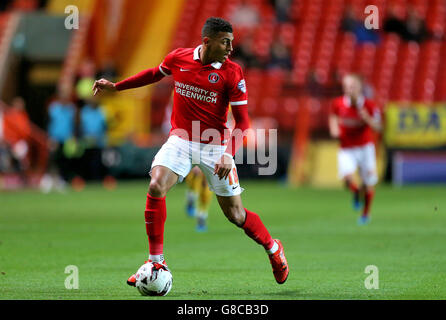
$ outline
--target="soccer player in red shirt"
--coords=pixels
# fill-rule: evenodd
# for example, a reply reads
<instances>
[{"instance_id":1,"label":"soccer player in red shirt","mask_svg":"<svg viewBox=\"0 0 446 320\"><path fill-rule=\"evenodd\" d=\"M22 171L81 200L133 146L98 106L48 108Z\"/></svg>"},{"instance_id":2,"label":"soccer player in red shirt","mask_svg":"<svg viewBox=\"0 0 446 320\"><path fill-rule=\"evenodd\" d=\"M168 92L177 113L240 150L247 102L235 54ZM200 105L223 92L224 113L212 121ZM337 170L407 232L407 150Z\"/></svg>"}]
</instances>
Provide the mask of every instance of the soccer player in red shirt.
<instances>
[{"instance_id":1,"label":"soccer player in red shirt","mask_svg":"<svg viewBox=\"0 0 446 320\"><path fill-rule=\"evenodd\" d=\"M355 210L359 210L361 205L360 200L360 191L353 179L353 175L358 167L363 186L365 191L363 213L358 220L358 224L363 225L369 223L370 219L370 211L371 205L374 195L374 186L378 180L376 169L376 161L375 148L373 140L373 131L381 131L381 114L374 102L366 98L362 94L362 82L360 77L354 74L349 74L343 77L342 83L344 95L335 99L332 103L329 118L329 127L331 136L335 138L339 138L340 144L340 149L338 153L338 169L339 177L344 180L347 187L353 194L353 205Z\"/></svg>"},{"instance_id":2,"label":"soccer player in red shirt","mask_svg":"<svg viewBox=\"0 0 446 320\"><path fill-rule=\"evenodd\" d=\"M277 239L273 239L257 214L244 208L240 195L243 190L239 184L236 167L233 157L243 141L235 133L248 129L249 123L247 108L247 90L241 67L228 59L232 51L233 31L231 24L223 19L211 17L205 23L202 29L202 44L195 48L180 48L169 53L158 67L146 70L115 84L105 79L96 80L93 89L95 94L103 90L119 91L144 86L160 80L166 76L172 76L175 84L170 136L155 157L151 167L151 179L148 190L145 213L146 228L149 244L149 261L165 265L163 250L164 225L166 217L166 194L176 184L184 179L194 165L198 165L206 176L211 190L215 192L219 204L223 212L230 222L243 229L246 234L264 248L268 254L276 281L280 284L287 280L289 269L281 242ZM226 126L229 104L236 124L231 134ZM127 280L128 285L135 285L135 275Z\"/></svg>"}]
</instances>

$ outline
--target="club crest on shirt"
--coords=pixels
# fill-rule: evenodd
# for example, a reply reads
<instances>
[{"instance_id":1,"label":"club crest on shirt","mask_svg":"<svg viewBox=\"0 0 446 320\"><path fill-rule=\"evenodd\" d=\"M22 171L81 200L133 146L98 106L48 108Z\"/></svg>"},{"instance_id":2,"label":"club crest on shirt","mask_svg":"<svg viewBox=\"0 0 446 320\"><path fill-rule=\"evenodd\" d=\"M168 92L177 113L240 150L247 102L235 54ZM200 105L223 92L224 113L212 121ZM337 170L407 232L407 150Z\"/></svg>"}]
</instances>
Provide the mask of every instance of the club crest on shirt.
<instances>
[{"instance_id":1,"label":"club crest on shirt","mask_svg":"<svg viewBox=\"0 0 446 320\"><path fill-rule=\"evenodd\" d=\"M218 82L220 78L218 74L216 73L210 73L208 77L209 82L212 83L216 83Z\"/></svg>"},{"instance_id":2,"label":"club crest on shirt","mask_svg":"<svg viewBox=\"0 0 446 320\"><path fill-rule=\"evenodd\" d=\"M237 84L237 88L244 93L246 93L246 83L244 79L243 79Z\"/></svg>"}]
</instances>

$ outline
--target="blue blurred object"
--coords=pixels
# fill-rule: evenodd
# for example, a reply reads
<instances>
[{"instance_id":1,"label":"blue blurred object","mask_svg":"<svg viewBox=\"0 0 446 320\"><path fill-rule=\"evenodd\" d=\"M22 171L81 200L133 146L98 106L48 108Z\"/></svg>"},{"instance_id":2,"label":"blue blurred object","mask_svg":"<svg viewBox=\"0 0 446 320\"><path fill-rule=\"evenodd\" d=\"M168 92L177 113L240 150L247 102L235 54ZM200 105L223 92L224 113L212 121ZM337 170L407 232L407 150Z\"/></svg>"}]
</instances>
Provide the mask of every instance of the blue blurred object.
<instances>
[{"instance_id":1,"label":"blue blurred object","mask_svg":"<svg viewBox=\"0 0 446 320\"><path fill-rule=\"evenodd\" d=\"M63 143L74 136L75 118L76 110L74 105L70 102L66 102L54 101L49 107L49 116L48 133L51 139L59 143Z\"/></svg>"},{"instance_id":2,"label":"blue blurred object","mask_svg":"<svg viewBox=\"0 0 446 320\"><path fill-rule=\"evenodd\" d=\"M363 226L361 225L366 225L370 223L370 217L368 216L360 216L357 221L358 225Z\"/></svg>"},{"instance_id":3,"label":"blue blurred object","mask_svg":"<svg viewBox=\"0 0 446 320\"><path fill-rule=\"evenodd\" d=\"M442 151L435 152L433 151L411 152L405 152L402 151L394 153L393 157L393 161L392 176L393 184L400 185L422 183L446 183L446 152Z\"/></svg>"},{"instance_id":4,"label":"blue blurred object","mask_svg":"<svg viewBox=\"0 0 446 320\"><path fill-rule=\"evenodd\" d=\"M361 209L362 205L361 201L360 200L360 194L359 192L355 192L353 196L353 208L355 211L359 211Z\"/></svg>"},{"instance_id":5,"label":"blue blurred object","mask_svg":"<svg viewBox=\"0 0 446 320\"><path fill-rule=\"evenodd\" d=\"M200 217L197 219L197 223L196 230L198 232L206 232L208 230L206 222L206 217Z\"/></svg>"},{"instance_id":6,"label":"blue blurred object","mask_svg":"<svg viewBox=\"0 0 446 320\"><path fill-rule=\"evenodd\" d=\"M105 147L106 143L106 121L105 116L102 110L99 106L90 104L86 104L81 110L80 115L80 122L81 136L85 139L89 141L95 146L100 148Z\"/></svg>"},{"instance_id":7,"label":"blue blurred object","mask_svg":"<svg viewBox=\"0 0 446 320\"><path fill-rule=\"evenodd\" d=\"M195 217L196 213L196 208L193 201L188 201L186 207L186 212L189 217Z\"/></svg>"}]
</instances>

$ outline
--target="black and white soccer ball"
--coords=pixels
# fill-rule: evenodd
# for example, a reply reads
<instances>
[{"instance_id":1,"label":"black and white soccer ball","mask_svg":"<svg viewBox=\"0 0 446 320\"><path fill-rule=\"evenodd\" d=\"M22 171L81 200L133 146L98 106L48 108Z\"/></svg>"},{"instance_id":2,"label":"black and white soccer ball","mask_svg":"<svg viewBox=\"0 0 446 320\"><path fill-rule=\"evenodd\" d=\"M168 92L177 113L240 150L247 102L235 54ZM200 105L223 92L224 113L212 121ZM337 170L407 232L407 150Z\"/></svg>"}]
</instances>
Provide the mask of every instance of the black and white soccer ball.
<instances>
[{"instance_id":1,"label":"black and white soccer ball","mask_svg":"<svg viewBox=\"0 0 446 320\"><path fill-rule=\"evenodd\" d=\"M149 262L147 262L139 268L135 276L136 278L136 287L141 294L145 296L164 296L168 294L172 287L173 278L171 273L167 267L161 264Z\"/></svg>"}]
</instances>

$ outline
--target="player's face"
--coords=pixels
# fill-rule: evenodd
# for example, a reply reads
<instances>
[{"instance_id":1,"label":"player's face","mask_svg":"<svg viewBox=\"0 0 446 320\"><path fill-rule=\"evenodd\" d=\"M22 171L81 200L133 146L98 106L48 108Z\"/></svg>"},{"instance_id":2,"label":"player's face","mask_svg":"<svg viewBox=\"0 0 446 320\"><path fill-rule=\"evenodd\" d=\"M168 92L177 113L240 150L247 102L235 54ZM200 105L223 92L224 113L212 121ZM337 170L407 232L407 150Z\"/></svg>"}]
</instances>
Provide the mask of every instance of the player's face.
<instances>
[{"instance_id":1,"label":"player's face","mask_svg":"<svg viewBox=\"0 0 446 320\"><path fill-rule=\"evenodd\" d=\"M233 50L232 43L234 38L232 33L224 32L219 32L215 37L211 37L207 38L207 42L205 41L206 46L208 51L209 58L213 61L217 61L222 63L229 57Z\"/></svg>"},{"instance_id":2,"label":"player's face","mask_svg":"<svg viewBox=\"0 0 446 320\"><path fill-rule=\"evenodd\" d=\"M343 88L344 94L345 94L351 97L357 97L361 94L361 90L362 90L360 81L357 78L349 76L346 76L343 80Z\"/></svg>"}]
</instances>

